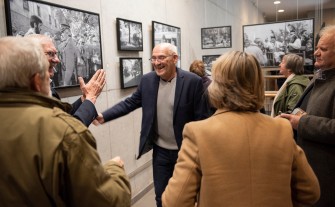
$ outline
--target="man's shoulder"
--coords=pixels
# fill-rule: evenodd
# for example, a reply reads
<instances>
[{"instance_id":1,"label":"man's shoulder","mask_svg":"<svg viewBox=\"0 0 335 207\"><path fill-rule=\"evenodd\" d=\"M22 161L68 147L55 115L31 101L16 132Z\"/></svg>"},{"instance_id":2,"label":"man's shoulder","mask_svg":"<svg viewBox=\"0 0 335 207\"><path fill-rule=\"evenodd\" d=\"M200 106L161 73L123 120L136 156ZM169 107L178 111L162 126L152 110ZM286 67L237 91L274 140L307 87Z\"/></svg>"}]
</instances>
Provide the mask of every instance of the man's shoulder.
<instances>
[{"instance_id":1,"label":"man's shoulder","mask_svg":"<svg viewBox=\"0 0 335 207\"><path fill-rule=\"evenodd\" d=\"M181 77L187 77L191 79L200 80L202 80L201 77L191 72L181 69L182 68L177 68L178 75Z\"/></svg>"},{"instance_id":2,"label":"man's shoulder","mask_svg":"<svg viewBox=\"0 0 335 207\"><path fill-rule=\"evenodd\" d=\"M200 76L196 75L198 74L192 73L190 71L184 70L180 68L177 68L177 72L179 76L185 76L197 79L201 79Z\"/></svg>"},{"instance_id":3,"label":"man's shoulder","mask_svg":"<svg viewBox=\"0 0 335 207\"><path fill-rule=\"evenodd\" d=\"M42 110L39 106L38 112L36 110L36 117L44 117L43 120L50 120L54 125L52 126L61 126L65 128L67 126L74 128L75 131L80 132L87 129L85 125L84 125L78 120L68 113L62 110L61 108L57 107L48 108L46 107L42 107Z\"/></svg>"},{"instance_id":4,"label":"man's shoulder","mask_svg":"<svg viewBox=\"0 0 335 207\"><path fill-rule=\"evenodd\" d=\"M61 108L54 107L53 110L53 116L59 118L59 121L62 122L63 122L63 124L73 129L75 132L80 133L87 130L87 127L81 122L69 114L60 109Z\"/></svg>"},{"instance_id":5,"label":"man's shoulder","mask_svg":"<svg viewBox=\"0 0 335 207\"><path fill-rule=\"evenodd\" d=\"M52 130L62 132L63 134L68 133L75 132L79 133L84 131L87 130L86 126L85 126L79 121L61 109L57 107L48 107L37 105L33 105L35 106L28 107L25 114L21 117L24 119L29 117L30 123L34 126L38 126L47 128L49 128L45 130ZM68 130L70 129L68 128L72 129L74 130Z\"/></svg>"},{"instance_id":6,"label":"man's shoulder","mask_svg":"<svg viewBox=\"0 0 335 207\"><path fill-rule=\"evenodd\" d=\"M155 72L156 71L151 71L147 73L142 76L142 78L149 78L156 77L157 76Z\"/></svg>"},{"instance_id":7,"label":"man's shoulder","mask_svg":"<svg viewBox=\"0 0 335 207\"><path fill-rule=\"evenodd\" d=\"M150 85L159 81L160 78L157 75L155 71L151 71L151 72L144 74L141 78L141 83L142 87L144 85Z\"/></svg>"}]
</instances>

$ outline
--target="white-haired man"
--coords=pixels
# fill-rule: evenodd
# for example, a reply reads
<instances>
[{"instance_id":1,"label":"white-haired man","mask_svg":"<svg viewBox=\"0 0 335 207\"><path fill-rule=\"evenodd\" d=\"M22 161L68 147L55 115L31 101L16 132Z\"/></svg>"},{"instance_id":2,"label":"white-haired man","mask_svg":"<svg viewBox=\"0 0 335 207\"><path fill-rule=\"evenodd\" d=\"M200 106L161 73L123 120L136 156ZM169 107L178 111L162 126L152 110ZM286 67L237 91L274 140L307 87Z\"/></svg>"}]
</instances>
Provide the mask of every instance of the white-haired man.
<instances>
[{"instance_id":1,"label":"white-haired man","mask_svg":"<svg viewBox=\"0 0 335 207\"><path fill-rule=\"evenodd\" d=\"M138 158L153 148L153 173L157 207L161 207L161 196L172 174L182 142L182 132L184 125L188 122L205 118L208 116L205 106L202 101L203 86L201 78L195 74L188 72L176 67L178 59L177 47L168 43L162 43L155 46L152 52L151 62L153 66L154 71L144 75L136 91L128 98L112 107L101 114L97 118L100 123L104 123L125 115L142 106L142 123Z\"/></svg>"},{"instance_id":2,"label":"white-haired man","mask_svg":"<svg viewBox=\"0 0 335 207\"><path fill-rule=\"evenodd\" d=\"M297 143L302 147L306 154L308 160L319 180L321 191L321 195L320 200L313 206L335 206L335 199L334 195L335 189L335 129L335 46L335 24L322 29L320 33L320 39L315 50L314 55L316 59L315 68L319 69L314 77L303 93L295 108L299 107L298 113L294 114L281 114L281 117L287 118L297 133Z\"/></svg>"},{"instance_id":3,"label":"white-haired man","mask_svg":"<svg viewBox=\"0 0 335 207\"><path fill-rule=\"evenodd\" d=\"M86 85L82 77L78 77L80 85L83 95L76 101L72 105L72 109L69 113L82 122L87 126L89 126L93 120L98 116L97 111L94 105L104 86L106 82L105 77L105 72L100 68L93 76ZM54 44L53 40L49 37L45 35L35 34L28 36L28 38L36 39L40 43L49 62L49 70L50 78L54 77L54 73L56 65L60 63L58 56L58 52ZM51 87L52 96L60 100L60 97L55 89Z\"/></svg>"},{"instance_id":4,"label":"white-haired man","mask_svg":"<svg viewBox=\"0 0 335 207\"><path fill-rule=\"evenodd\" d=\"M50 86L48 69L49 63L39 42L25 37L5 37L0 39L0 119L3 120L0 126L0 163L1 167L0 188L0 206L99 206L108 206L129 207L131 202L131 192L129 180L123 168L123 162L118 156L103 165L97 152L95 139L89 130L79 121L62 110L68 110L71 106L49 96L50 92Z\"/></svg>"}]
</instances>

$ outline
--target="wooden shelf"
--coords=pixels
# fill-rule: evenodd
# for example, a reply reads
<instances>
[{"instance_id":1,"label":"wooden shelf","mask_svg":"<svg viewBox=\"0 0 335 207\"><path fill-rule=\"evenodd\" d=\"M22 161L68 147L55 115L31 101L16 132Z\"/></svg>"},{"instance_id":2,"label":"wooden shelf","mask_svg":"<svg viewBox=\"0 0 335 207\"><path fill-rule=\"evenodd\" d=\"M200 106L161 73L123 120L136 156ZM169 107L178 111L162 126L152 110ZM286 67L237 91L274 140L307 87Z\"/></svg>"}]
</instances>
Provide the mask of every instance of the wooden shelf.
<instances>
[{"instance_id":1,"label":"wooden shelf","mask_svg":"<svg viewBox=\"0 0 335 207\"><path fill-rule=\"evenodd\" d=\"M277 91L265 91L265 97L275 97L277 93Z\"/></svg>"},{"instance_id":2,"label":"wooden shelf","mask_svg":"<svg viewBox=\"0 0 335 207\"><path fill-rule=\"evenodd\" d=\"M283 75L264 75L264 78L267 79L272 79L285 78ZM309 78L311 78L315 75L311 74L305 74L303 75Z\"/></svg>"},{"instance_id":3,"label":"wooden shelf","mask_svg":"<svg viewBox=\"0 0 335 207\"><path fill-rule=\"evenodd\" d=\"M272 79L285 78L284 75L264 75L264 78L268 79Z\"/></svg>"},{"instance_id":4,"label":"wooden shelf","mask_svg":"<svg viewBox=\"0 0 335 207\"><path fill-rule=\"evenodd\" d=\"M262 71L266 72L273 71L279 71L279 67L273 67L271 68L262 68Z\"/></svg>"}]
</instances>

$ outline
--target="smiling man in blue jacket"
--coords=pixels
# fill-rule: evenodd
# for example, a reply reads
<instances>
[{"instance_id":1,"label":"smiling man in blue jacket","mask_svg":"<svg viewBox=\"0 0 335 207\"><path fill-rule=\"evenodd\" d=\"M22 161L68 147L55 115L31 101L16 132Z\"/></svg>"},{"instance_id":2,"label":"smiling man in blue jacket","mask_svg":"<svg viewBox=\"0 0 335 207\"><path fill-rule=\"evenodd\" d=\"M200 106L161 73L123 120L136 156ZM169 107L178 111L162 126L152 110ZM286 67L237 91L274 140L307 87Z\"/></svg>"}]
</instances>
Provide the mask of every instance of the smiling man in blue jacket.
<instances>
[{"instance_id":1,"label":"smiling man in blue jacket","mask_svg":"<svg viewBox=\"0 0 335 207\"><path fill-rule=\"evenodd\" d=\"M155 46L152 52L152 56L150 60L155 70L143 76L137 89L131 96L115 105L98 116L97 120L101 123L107 122L125 115L142 106L142 121L138 159L139 157L153 148L153 173L157 207L161 207L161 196L169 180L173 173L174 168L182 142L182 131L185 124L191 121L199 120L207 117L202 100L203 85L201 78L194 74L175 67L178 60L177 48L173 45L168 43L162 43Z\"/></svg>"}]
</instances>

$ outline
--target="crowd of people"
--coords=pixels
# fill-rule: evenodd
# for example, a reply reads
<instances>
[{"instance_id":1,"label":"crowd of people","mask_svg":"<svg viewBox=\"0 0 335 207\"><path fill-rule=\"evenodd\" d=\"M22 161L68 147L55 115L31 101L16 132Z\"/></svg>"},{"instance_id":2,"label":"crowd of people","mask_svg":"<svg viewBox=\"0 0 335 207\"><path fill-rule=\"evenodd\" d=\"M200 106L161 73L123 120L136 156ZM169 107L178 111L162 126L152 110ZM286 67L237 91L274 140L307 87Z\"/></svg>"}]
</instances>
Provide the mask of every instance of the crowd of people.
<instances>
[{"instance_id":1,"label":"crowd of people","mask_svg":"<svg viewBox=\"0 0 335 207\"><path fill-rule=\"evenodd\" d=\"M304 57L304 65L313 65L313 47L314 43L313 38L313 32L306 29L301 25L287 24L286 29L280 29L277 31L271 30L271 35L263 39L259 37L255 37L254 39L250 39L246 33L244 36L244 50L255 54L259 62L264 66L278 66L280 63L284 55L290 53L294 53L299 54ZM263 53L261 58L260 51Z\"/></svg>"},{"instance_id":2,"label":"crowd of people","mask_svg":"<svg viewBox=\"0 0 335 207\"><path fill-rule=\"evenodd\" d=\"M302 75L303 58L290 53L281 58L280 71L287 78L276 98L273 117L260 113L265 97L261 64L256 55L247 52L231 51L220 56L213 65L211 81L205 75L203 62L195 61L190 67L190 72L177 67L178 53L176 46L169 43L160 43L153 48L150 60L154 70L142 76L140 83L133 94L101 113L97 112L94 105L106 82L105 70L97 70L91 79L85 84L83 77L77 77L83 94L74 104L62 103L57 93L50 83L50 79L55 75L55 69L61 62L54 40L46 35L32 34L25 37L0 37L0 118L7 121L1 125L0 163L3 168L0 180L0 206L131 206L131 188L122 159L118 156L102 164L97 151L95 138L87 127L93 122L97 125L106 123L123 116L137 109L142 108L142 120L138 159L152 149L153 153L152 163L156 205L160 206L250 206L334 206L335 160L334 138L335 133L334 90L335 76L335 26L329 26L322 29L314 54L317 73L310 83ZM67 46L75 43L71 38L68 24L63 26ZM295 42L291 41L292 45L287 44L287 49L295 50ZM71 75L65 73L63 78Z\"/></svg>"},{"instance_id":3,"label":"crowd of people","mask_svg":"<svg viewBox=\"0 0 335 207\"><path fill-rule=\"evenodd\" d=\"M11 28L14 36L27 36L37 34L42 34L51 37L58 51L58 58L60 62L54 69L54 75L52 78L54 87L70 86L79 84L78 77L83 77L85 81L88 81L101 66L100 41L96 33L95 29L85 24L85 32L83 33L74 34L70 23L64 22L60 24L60 29L52 34L48 31L42 30L43 22L40 17L31 14L30 19L30 27L27 32L17 31L16 27Z\"/></svg>"}]
</instances>

